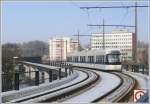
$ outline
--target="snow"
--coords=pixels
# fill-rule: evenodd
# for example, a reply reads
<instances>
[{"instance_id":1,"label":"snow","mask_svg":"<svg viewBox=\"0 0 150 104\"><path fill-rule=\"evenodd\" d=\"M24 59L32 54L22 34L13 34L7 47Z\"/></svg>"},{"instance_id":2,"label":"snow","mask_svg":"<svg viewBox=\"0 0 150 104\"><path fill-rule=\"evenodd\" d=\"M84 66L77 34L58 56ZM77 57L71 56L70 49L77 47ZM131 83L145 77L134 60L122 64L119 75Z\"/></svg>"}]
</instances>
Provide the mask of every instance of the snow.
<instances>
[{"instance_id":1,"label":"snow","mask_svg":"<svg viewBox=\"0 0 150 104\"><path fill-rule=\"evenodd\" d=\"M140 73L136 73L127 71L124 71L125 73L130 75L135 78L138 82L138 88L143 89L148 89L148 81L149 83L148 79L149 80L148 76L144 75Z\"/></svg>"},{"instance_id":2,"label":"snow","mask_svg":"<svg viewBox=\"0 0 150 104\"><path fill-rule=\"evenodd\" d=\"M44 93L48 92L59 89L60 88L64 88L62 87L68 86L81 81L81 80L85 79L87 75L84 73L80 71L74 71L78 73L78 77L70 82L67 83L57 87L51 89L46 91L41 92L37 94L35 94L25 97L11 101L13 102L23 99L32 97L33 96L39 95ZM40 98L44 98L42 97L44 96L40 97ZM31 100L33 99L29 100L29 101L33 101ZM39 99L38 97L37 99ZM27 102L28 102L28 101L27 100Z\"/></svg>"},{"instance_id":3,"label":"snow","mask_svg":"<svg viewBox=\"0 0 150 104\"><path fill-rule=\"evenodd\" d=\"M100 75L101 79L101 82L99 83L95 86L89 90L85 92L84 92L81 94L77 96L71 98L63 102L66 103L73 103L71 102L76 103L88 103L92 101L97 98L102 96L117 86L120 82L121 81L120 78L119 78L116 76L115 75L104 72L94 71L96 72Z\"/></svg>"},{"instance_id":4,"label":"snow","mask_svg":"<svg viewBox=\"0 0 150 104\"><path fill-rule=\"evenodd\" d=\"M23 62L23 63L32 65L42 67L50 69L56 69L56 70L60 67L58 67L47 65L35 63L27 62Z\"/></svg>"}]
</instances>

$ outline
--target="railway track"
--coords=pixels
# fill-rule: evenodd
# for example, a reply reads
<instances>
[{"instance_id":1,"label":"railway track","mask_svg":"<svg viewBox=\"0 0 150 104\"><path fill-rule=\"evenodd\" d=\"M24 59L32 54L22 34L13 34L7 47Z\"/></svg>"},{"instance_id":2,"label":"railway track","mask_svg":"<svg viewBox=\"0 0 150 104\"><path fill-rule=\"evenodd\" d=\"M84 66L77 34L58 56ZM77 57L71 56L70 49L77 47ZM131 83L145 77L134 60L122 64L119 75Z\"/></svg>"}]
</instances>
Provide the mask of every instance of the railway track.
<instances>
[{"instance_id":1,"label":"railway track","mask_svg":"<svg viewBox=\"0 0 150 104\"><path fill-rule=\"evenodd\" d=\"M77 96L87 90L91 88L92 89L96 84L100 82L100 75L96 72L100 72L96 70L85 69L87 70L85 71L84 69L86 68L76 68L76 70L80 71L86 74L86 77L82 80L78 82L72 84L55 90L45 93L35 96L31 97L27 99L24 99L16 101L15 103L24 102L57 102L62 102L75 96ZM132 77L126 74L118 72L111 72L111 74L113 74L120 78L121 82L114 88L110 91L106 93L102 96L97 98L97 99L92 100L92 103L99 102L120 102L125 101L125 99L133 90L136 85L136 80Z\"/></svg>"},{"instance_id":2,"label":"railway track","mask_svg":"<svg viewBox=\"0 0 150 104\"><path fill-rule=\"evenodd\" d=\"M93 103L96 102L121 102L125 101L125 100L127 97L133 90L136 85L136 80L132 77L126 74L125 74L118 72L113 72L113 74L118 75L116 76L120 77L122 82L115 88L111 91L107 93L103 96L92 101Z\"/></svg>"},{"instance_id":3,"label":"railway track","mask_svg":"<svg viewBox=\"0 0 150 104\"><path fill-rule=\"evenodd\" d=\"M12 101L16 103L25 102L50 102L55 101L61 99L65 97L68 97L68 95L73 95L75 93L79 92L84 89L89 87L91 85L97 82L98 80L99 82L100 76L98 74L92 71L84 71L79 69L75 69L82 72L86 74L86 77L78 82L72 84L58 89L38 95L32 97L19 100L14 101Z\"/></svg>"},{"instance_id":4,"label":"railway track","mask_svg":"<svg viewBox=\"0 0 150 104\"><path fill-rule=\"evenodd\" d=\"M135 79L128 75L118 72L113 72L110 74L114 74L121 79L121 81L117 86L107 93L102 96L98 98L93 100L92 103L99 102L120 102L124 101L124 100L128 94L132 92L134 87L135 87L136 83ZM66 100L65 97L63 100L59 99L58 98L57 102L62 102ZM46 101L49 102L51 101ZM67 99L69 99L68 97Z\"/></svg>"},{"instance_id":5,"label":"railway track","mask_svg":"<svg viewBox=\"0 0 150 104\"><path fill-rule=\"evenodd\" d=\"M90 102L93 102L91 103L100 102L121 102L126 101L127 98L132 97L130 96L133 92L133 90L136 86L136 80L132 77L126 74L119 72L111 72L111 74L113 74L120 78L121 81L120 82L117 86L108 92L101 96L97 98ZM95 72L100 72L96 70ZM62 100L62 101L66 102L63 100ZM80 99L79 96L78 98Z\"/></svg>"},{"instance_id":6,"label":"railway track","mask_svg":"<svg viewBox=\"0 0 150 104\"><path fill-rule=\"evenodd\" d=\"M80 94L86 90L91 89L89 88L94 87L94 85L100 81L100 76L96 73L95 72L90 70L87 70L83 72L89 73L88 74L90 79L90 76L92 80L90 80L84 83L83 81L83 83L81 82L77 84L82 84L77 87L74 87L76 88L72 90L58 96L56 96L52 98L50 98L44 101L40 101L43 103L44 102L53 102L58 101L56 102L61 102L74 96L76 96ZM83 71L84 70L76 69L77 70ZM77 85L76 83L75 86Z\"/></svg>"}]
</instances>

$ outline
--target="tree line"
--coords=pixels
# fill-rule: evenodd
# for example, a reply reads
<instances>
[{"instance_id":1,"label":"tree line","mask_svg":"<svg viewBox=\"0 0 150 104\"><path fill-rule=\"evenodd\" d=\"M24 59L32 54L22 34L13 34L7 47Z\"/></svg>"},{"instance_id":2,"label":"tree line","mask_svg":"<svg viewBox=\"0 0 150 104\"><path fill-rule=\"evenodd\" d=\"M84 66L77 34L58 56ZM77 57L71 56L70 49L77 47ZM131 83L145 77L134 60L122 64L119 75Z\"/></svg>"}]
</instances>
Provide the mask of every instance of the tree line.
<instances>
[{"instance_id":1,"label":"tree line","mask_svg":"<svg viewBox=\"0 0 150 104\"><path fill-rule=\"evenodd\" d=\"M34 41L32 41L24 43L20 44L22 43L8 43L2 44L2 71L5 72L11 72L13 67L13 57L37 57L45 55L48 55L48 43L42 41L36 40Z\"/></svg>"},{"instance_id":2,"label":"tree line","mask_svg":"<svg viewBox=\"0 0 150 104\"><path fill-rule=\"evenodd\" d=\"M48 55L48 50L49 46L48 43L42 41L36 40L35 41L31 41L23 43L8 43L2 44L2 71L5 72L11 72L11 70L13 67L13 57L17 56L18 57L37 57L45 55ZM143 48L145 49L141 52L143 52L145 56L144 57L144 62L147 66L148 62L148 44L141 41L138 41L137 44L137 48ZM80 48L82 48L81 45Z\"/></svg>"}]
</instances>

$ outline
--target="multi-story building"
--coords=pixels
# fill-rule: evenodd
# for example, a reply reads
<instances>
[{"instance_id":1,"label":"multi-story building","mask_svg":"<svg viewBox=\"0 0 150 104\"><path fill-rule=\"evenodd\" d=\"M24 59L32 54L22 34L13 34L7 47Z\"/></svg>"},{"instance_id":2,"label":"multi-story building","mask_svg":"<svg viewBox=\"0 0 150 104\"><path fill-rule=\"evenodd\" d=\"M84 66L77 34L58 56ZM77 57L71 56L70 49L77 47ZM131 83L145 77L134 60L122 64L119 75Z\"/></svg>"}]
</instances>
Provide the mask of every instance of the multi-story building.
<instances>
[{"instance_id":1,"label":"multi-story building","mask_svg":"<svg viewBox=\"0 0 150 104\"><path fill-rule=\"evenodd\" d=\"M78 46L79 44L77 40L74 40L68 37L57 37L55 38L50 38L49 41L49 56L50 60L58 61L62 61L66 60L66 57L67 53L71 52L78 51Z\"/></svg>"},{"instance_id":2,"label":"multi-story building","mask_svg":"<svg viewBox=\"0 0 150 104\"><path fill-rule=\"evenodd\" d=\"M112 33L108 33L104 34L104 45L105 49L109 49L114 48L120 49L122 58L122 60L133 60L135 55L135 51L134 53L136 47L135 34L124 29L119 29L121 30L113 30ZM103 49L103 34L99 33L92 33L91 40L91 48L94 49Z\"/></svg>"}]
</instances>

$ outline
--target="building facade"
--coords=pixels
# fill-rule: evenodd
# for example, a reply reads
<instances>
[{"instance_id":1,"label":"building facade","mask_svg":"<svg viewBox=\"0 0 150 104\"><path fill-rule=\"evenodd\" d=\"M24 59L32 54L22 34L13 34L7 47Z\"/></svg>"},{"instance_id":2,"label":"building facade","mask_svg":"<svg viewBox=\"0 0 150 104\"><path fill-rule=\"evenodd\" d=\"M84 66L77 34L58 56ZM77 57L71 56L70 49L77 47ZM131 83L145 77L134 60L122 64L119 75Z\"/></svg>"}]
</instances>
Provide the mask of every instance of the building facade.
<instances>
[{"instance_id":1,"label":"building facade","mask_svg":"<svg viewBox=\"0 0 150 104\"><path fill-rule=\"evenodd\" d=\"M122 30L115 30L111 32L113 33L108 33L104 34L104 48L107 49L111 49L115 48L120 50L121 52L121 57L122 61L125 60L133 60L134 58L134 54L135 56L134 52L136 47L135 34L131 32L129 32L126 30L120 29ZM103 49L103 34L97 33L93 33L91 37L91 49Z\"/></svg>"},{"instance_id":2,"label":"building facade","mask_svg":"<svg viewBox=\"0 0 150 104\"><path fill-rule=\"evenodd\" d=\"M50 60L57 61L65 61L66 59L67 53L71 52L78 51L78 45L79 45L77 40L74 40L68 37L58 37L54 38L50 38L49 41L49 56Z\"/></svg>"}]
</instances>

